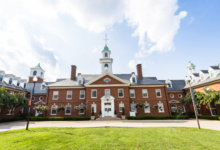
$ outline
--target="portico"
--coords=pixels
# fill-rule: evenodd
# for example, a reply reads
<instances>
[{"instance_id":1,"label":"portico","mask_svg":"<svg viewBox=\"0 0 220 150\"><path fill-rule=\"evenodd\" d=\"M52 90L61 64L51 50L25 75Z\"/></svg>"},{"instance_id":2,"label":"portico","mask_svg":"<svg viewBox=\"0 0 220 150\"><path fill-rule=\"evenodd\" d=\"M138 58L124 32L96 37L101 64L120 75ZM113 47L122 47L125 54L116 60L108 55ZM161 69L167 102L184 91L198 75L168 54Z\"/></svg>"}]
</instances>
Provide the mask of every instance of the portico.
<instances>
[{"instance_id":1,"label":"portico","mask_svg":"<svg viewBox=\"0 0 220 150\"><path fill-rule=\"evenodd\" d=\"M102 97L101 98L101 103L102 117L109 116L114 117L115 106L114 102L115 98L113 96L109 96L109 97L104 96Z\"/></svg>"}]
</instances>

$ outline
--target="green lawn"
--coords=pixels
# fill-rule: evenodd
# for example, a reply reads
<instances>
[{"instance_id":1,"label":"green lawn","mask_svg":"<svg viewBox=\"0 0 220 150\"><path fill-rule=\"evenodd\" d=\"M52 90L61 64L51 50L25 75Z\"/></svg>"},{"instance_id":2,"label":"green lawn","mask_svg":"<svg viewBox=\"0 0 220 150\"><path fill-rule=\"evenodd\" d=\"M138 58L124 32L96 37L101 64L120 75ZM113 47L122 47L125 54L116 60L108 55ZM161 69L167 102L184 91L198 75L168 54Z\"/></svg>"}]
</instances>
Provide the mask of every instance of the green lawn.
<instances>
[{"instance_id":1,"label":"green lawn","mask_svg":"<svg viewBox=\"0 0 220 150\"><path fill-rule=\"evenodd\" d=\"M145 149L182 149L189 150L196 149L200 150L205 149L220 149L220 132L218 131L193 128L181 128L173 127L167 128L163 127L157 128L149 127L151 128L30 128L29 131L23 130L25 129L5 132L0 132L0 149L6 150L7 149L19 149L23 150L30 149L65 149L63 150L72 149L95 149L93 150L102 149L126 149L124 150L133 149Z\"/></svg>"}]
</instances>

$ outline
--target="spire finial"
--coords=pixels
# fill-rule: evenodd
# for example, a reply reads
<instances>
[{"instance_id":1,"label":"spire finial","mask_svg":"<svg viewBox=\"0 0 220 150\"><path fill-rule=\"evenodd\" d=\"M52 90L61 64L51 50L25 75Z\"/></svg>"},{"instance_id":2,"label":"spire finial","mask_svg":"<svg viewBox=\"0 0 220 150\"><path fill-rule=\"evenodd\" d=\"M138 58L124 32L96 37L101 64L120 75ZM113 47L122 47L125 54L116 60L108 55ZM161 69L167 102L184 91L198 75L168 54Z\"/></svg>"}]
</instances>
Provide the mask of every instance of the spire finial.
<instances>
[{"instance_id":1,"label":"spire finial","mask_svg":"<svg viewBox=\"0 0 220 150\"><path fill-rule=\"evenodd\" d=\"M107 38L107 34L105 34L105 39L102 40L105 40L105 44L107 47L107 40L110 40L108 39Z\"/></svg>"}]
</instances>

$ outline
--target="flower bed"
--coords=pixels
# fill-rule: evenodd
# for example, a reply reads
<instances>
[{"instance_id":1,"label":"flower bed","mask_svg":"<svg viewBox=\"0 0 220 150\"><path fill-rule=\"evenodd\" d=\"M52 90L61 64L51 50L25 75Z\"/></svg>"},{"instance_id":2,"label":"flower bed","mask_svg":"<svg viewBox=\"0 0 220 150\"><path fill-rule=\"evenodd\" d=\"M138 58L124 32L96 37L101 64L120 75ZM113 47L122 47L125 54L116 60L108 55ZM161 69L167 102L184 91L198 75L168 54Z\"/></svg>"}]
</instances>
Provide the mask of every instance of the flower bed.
<instances>
[{"instance_id":1,"label":"flower bed","mask_svg":"<svg viewBox=\"0 0 220 150\"><path fill-rule=\"evenodd\" d=\"M138 116L136 117L132 116L128 116L127 119L130 120L149 120L147 119L151 120L150 119L154 120L165 119L189 119L189 116L187 115L183 115L179 116Z\"/></svg>"},{"instance_id":2,"label":"flower bed","mask_svg":"<svg viewBox=\"0 0 220 150\"><path fill-rule=\"evenodd\" d=\"M30 117L30 121L60 121L75 120L90 120L90 117Z\"/></svg>"},{"instance_id":3,"label":"flower bed","mask_svg":"<svg viewBox=\"0 0 220 150\"><path fill-rule=\"evenodd\" d=\"M0 122L5 122L14 121L23 120L27 117L15 117L17 118L4 119L4 118L0 120Z\"/></svg>"}]
</instances>

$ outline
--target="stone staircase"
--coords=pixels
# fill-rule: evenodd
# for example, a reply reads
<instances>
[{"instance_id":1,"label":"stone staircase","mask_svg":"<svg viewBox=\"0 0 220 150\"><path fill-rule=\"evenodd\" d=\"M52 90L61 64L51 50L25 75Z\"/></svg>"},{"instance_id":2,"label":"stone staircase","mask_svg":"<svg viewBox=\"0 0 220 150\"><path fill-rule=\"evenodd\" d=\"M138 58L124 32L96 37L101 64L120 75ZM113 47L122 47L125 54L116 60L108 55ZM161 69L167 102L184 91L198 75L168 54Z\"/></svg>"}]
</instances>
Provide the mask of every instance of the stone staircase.
<instances>
[{"instance_id":1,"label":"stone staircase","mask_svg":"<svg viewBox=\"0 0 220 150\"><path fill-rule=\"evenodd\" d=\"M108 116L109 117L103 117L95 119L98 121L108 121L117 120L121 120L121 118Z\"/></svg>"}]
</instances>

